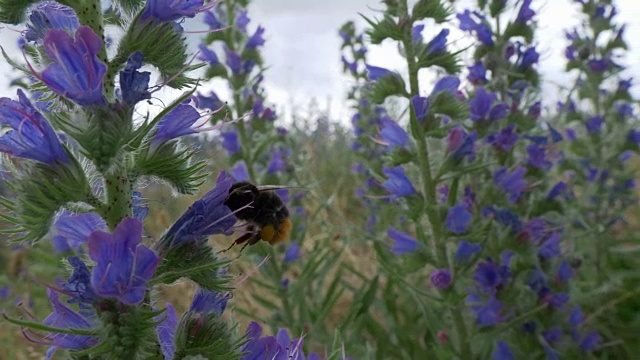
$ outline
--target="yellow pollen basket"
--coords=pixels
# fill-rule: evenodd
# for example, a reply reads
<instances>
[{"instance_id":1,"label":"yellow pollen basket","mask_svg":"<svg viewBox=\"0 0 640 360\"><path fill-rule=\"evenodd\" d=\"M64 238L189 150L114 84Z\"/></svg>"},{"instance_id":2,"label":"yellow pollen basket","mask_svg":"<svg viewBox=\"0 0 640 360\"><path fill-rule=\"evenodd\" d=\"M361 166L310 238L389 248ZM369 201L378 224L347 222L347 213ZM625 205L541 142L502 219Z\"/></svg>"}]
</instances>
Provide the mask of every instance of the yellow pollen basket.
<instances>
[{"instance_id":1,"label":"yellow pollen basket","mask_svg":"<svg viewBox=\"0 0 640 360\"><path fill-rule=\"evenodd\" d=\"M268 225L262 228L260 234L262 239L268 242L272 245L275 245L287 239L291 231L292 225L291 220L287 218L278 225L277 229L272 225Z\"/></svg>"}]
</instances>

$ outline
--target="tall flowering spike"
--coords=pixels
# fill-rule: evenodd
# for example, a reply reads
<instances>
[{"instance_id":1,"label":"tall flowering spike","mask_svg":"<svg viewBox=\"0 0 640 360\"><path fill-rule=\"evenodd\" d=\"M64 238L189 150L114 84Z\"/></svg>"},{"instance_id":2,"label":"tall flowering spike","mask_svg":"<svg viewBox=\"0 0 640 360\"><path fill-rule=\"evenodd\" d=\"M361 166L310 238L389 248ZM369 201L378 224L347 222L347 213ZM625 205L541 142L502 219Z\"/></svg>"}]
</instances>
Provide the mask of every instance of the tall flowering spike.
<instances>
[{"instance_id":1,"label":"tall flowering spike","mask_svg":"<svg viewBox=\"0 0 640 360\"><path fill-rule=\"evenodd\" d=\"M524 178L526 171L525 167L519 166L510 172L504 167L496 171L493 176L494 183L509 195L509 202L514 203L519 199L522 194L529 186Z\"/></svg>"},{"instance_id":2,"label":"tall flowering spike","mask_svg":"<svg viewBox=\"0 0 640 360\"><path fill-rule=\"evenodd\" d=\"M88 238L94 231L101 230L105 231L107 228L106 224L102 218L96 213L92 213L76 214L63 210L58 216L53 225L56 239L56 241L65 243L73 249L77 249L87 242Z\"/></svg>"},{"instance_id":3,"label":"tall flowering spike","mask_svg":"<svg viewBox=\"0 0 640 360\"><path fill-rule=\"evenodd\" d=\"M137 51L130 56L125 65L124 70L120 72L120 85L122 93L122 98L124 102L130 106L132 106L143 100L151 98L148 88L151 72L140 72L136 70L141 69L144 58L144 56L141 52Z\"/></svg>"},{"instance_id":4,"label":"tall flowering spike","mask_svg":"<svg viewBox=\"0 0 640 360\"><path fill-rule=\"evenodd\" d=\"M402 255L411 252L415 251L421 244L414 238L407 234L390 227L387 232L387 235L394 241L394 245L390 249L394 254L398 255Z\"/></svg>"},{"instance_id":5,"label":"tall flowering spike","mask_svg":"<svg viewBox=\"0 0 640 360\"><path fill-rule=\"evenodd\" d=\"M406 147L410 139L406 131L395 121L388 117L384 116L380 120L382 127L379 133L380 137L388 146L389 150L390 150L396 147Z\"/></svg>"},{"instance_id":6,"label":"tall flowering spike","mask_svg":"<svg viewBox=\"0 0 640 360\"><path fill-rule=\"evenodd\" d=\"M53 62L41 74L43 82L53 91L83 106L101 106L107 104L103 94L103 79L108 67L97 57L102 46L102 42L89 26L80 26L75 34L75 40L65 30L51 29L44 38L44 48L48 56Z\"/></svg>"},{"instance_id":7,"label":"tall flowering spike","mask_svg":"<svg viewBox=\"0 0 640 360\"><path fill-rule=\"evenodd\" d=\"M233 183L233 178L225 172L221 172L216 180L216 187L214 188L197 201L175 222L163 238L161 246L166 248L177 246L190 241L201 240L209 235L228 233L231 227L236 223L236 219L232 212L224 203L229 194L229 191Z\"/></svg>"},{"instance_id":8,"label":"tall flowering spike","mask_svg":"<svg viewBox=\"0 0 640 360\"><path fill-rule=\"evenodd\" d=\"M206 10L210 7L206 6L203 6L205 0L147 0L145 7L140 17L140 21L143 23L154 20L161 22L168 22L173 21L187 17L192 18L197 14Z\"/></svg>"},{"instance_id":9,"label":"tall flowering spike","mask_svg":"<svg viewBox=\"0 0 640 360\"><path fill-rule=\"evenodd\" d=\"M394 199L401 197L409 196L415 194L416 190L411 182L405 174L404 169L400 166L392 168L384 167L383 170L383 174L389 179L381 185L391 194L391 198Z\"/></svg>"},{"instance_id":10,"label":"tall flowering spike","mask_svg":"<svg viewBox=\"0 0 640 360\"><path fill-rule=\"evenodd\" d=\"M161 350L166 360L167 359L173 359L176 349L175 340L175 336L178 324L178 320L176 311L172 304L167 303L165 313L158 315L153 319L159 323L156 326L156 331Z\"/></svg>"},{"instance_id":11,"label":"tall flowering spike","mask_svg":"<svg viewBox=\"0 0 640 360\"><path fill-rule=\"evenodd\" d=\"M88 243L90 257L96 264L92 270L91 283L96 293L103 297L116 298L123 303L133 305L139 304L144 298L147 289L146 283L154 274L159 261L158 256L150 249L140 243L142 239L142 223L134 218L129 217L122 220L112 234L100 231L94 232L90 237Z\"/></svg>"},{"instance_id":12,"label":"tall flowering spike","mask_svg":"<svg viewBox=\"0 0 640 360\"><path fill-rule=\"evenodd\" d=\"M179 104L166 114L156 125L156 132L151 141L151 147L155 148L168 141L183 136L189 135L198 132L192 128L192 127L200 117L200 113L194 108L191 105Z\"/></svg>"},{"instance_id":13,"label":"tall flowering spike","mask_svg":"<svg viewBox=\"0 0 640 360\"><path fill-rule=\"evenodd\" d=\"M48 317L43 320L43 324L52 327L64 329L80 329L87 330L99 327L99 322L94 314L88 315L83 313L79 313L68 307L59 300L59 296L55 291L48 289L47 294L53 307L53 311ZM99 337L57 333L51 333L46 336L37 337L44 340L46 344L52 345L47 352L47 357L50 359L58 348L75 350L86 349L97 345L99 341Z\"/></svg>"},{"instance_id":14,"label":"tall flowering spike","mask_svg":"<svg viewBox=\"0 0 640 360\"><path fill-rule=\"evenodd\" d=\"M22 91L18 89L18 103L8 98L0 98L0 125L12 128L12 130L5 132L0 138L0 151L16 156L39 161L49 165L54 165L58 163L70 163L71 159L61 143L54 130L45 118L35 109Z\"/></svg>"},{"instance_id":15,"label":"tall flowering spike","mask_svg":"<svg viewBox=\"0 0 640 360\"><path fill-rule=\"evenodd\" d=\"M191 305L189 309L190 312L195 312L205 314L214 314L222 315L227 305L227 303L230 298L230 293L228 292L224 293L215 291L210 291L202 288L198 288L197 292L194 294Z\"/></svg>"},{"instance_id":16,"label":"tall flowering spike","mask_svg":"<svg viewBox=\"0 0 640 360\"><path fill-rule=\"evenodd\" d=\"M74 10L70 7L58 3L54 1L44 1L36 4L32 10L25 35L27 41L39 42L44 38L46 33L51 29L55 29L66 30L72 32L76 30L80 25L78 18Z\"/></svg>"}]
</instances>

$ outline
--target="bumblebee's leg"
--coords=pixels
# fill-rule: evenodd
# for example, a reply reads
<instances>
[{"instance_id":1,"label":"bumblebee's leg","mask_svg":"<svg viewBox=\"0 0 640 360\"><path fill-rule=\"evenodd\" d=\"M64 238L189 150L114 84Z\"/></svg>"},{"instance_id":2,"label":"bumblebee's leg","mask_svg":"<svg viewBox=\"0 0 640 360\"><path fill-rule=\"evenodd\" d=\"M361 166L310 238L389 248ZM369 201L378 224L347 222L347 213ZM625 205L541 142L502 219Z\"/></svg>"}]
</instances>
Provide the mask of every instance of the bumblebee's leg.
<instances>
[{"instance_id":1,"label":"bumblebee's leg","mask_svg":"<svg viewBox=\"0 0 640 360\"><path fill-rule=\"evenodd\" d=\"M249 225L246 229L247 232L243 235L238 238L227 248L223 250L218 252L219 253L223 253L229 250L235 246L237 244L241 244L249 239L256 234L253 231L254 227Z\"/></svg>"},{"instance_id":2,"label":"bumblebee's leg","mask_svg":"<svg viewBox=\"0 0 640 360\"><path fill-rule=\"evenodd\" d=\"M245 245L241 248L240 253L242 253L242 252L247 246L256 244L261 238L260 233L256 233L250 238L248 240Z\"/></svg>"}]
</instances>

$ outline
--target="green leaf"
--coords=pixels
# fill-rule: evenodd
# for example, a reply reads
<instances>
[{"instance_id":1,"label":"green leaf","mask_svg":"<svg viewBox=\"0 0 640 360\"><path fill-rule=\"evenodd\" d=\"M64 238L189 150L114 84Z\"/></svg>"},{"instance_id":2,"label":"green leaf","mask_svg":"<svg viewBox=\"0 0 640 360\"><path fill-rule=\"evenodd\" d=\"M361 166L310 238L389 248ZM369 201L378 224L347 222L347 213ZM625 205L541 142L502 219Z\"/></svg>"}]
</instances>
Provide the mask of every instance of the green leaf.
<instances>
[{"instance_id":1,"label":"green leaf","mask_svg":"<svg viewBox=\"0 0 640 360\"><path fill-rule=\"evenodd\" d=\"M382 20L378 21L376 20L372 20L361 14L360 14L369 24L372 28L366 31L369 36L370 40L372 44L379 44L383 41L389 38L398 41L403 41L404 35L402 29L391 16L385 14Z\"/></svg>"},{"instance_id":2,"label":"green leaf","mask_svg":"<svg viewBox=\"0 0 640 360\"><path fill-rule=\"evenodd\" d=\"M387 97L393 96L410 97L406 90L406 84L400 75L396 73L383 75L374 82L369 83L366 88L363 89L364 94L374 103L379 104L383 103Z\"/></svg>"},{"instance_id":3,"label":"green leaf","mask_svg":"<svg viewBox=\"0 0 640 360\"><path fill-rule=\"evenodd\" d=\"M24 16L28 8L35 3L39 2L39 0L0 0L0 22L8 24L16 25L23 22Z\"/></svg>"},{"instance_id":4,"label":"green leaf","mask_svg":"<svg viewBox=\"0 0 640 360\"><path fill-rule=\"evenodd\" d=\"M413 22L421 20L425 18L430 18L434 19L436 23L442 23L446 21L453 13L453 6L446 7L443 5L443 1L435 0L419 0L414 6L411 15Z\"/></svg>"}]
</instances>

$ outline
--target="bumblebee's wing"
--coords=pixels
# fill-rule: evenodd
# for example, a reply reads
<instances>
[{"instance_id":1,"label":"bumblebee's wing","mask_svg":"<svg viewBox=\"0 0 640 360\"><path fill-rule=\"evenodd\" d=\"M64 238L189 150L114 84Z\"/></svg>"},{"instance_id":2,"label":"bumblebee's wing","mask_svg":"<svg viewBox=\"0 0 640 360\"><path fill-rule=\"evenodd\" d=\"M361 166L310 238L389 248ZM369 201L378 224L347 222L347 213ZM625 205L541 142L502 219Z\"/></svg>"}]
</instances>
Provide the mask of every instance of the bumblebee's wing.
<instances>
[{"instance_id":1,"label":"bumblebee's wing","mask_svg":"<svg viewBox=\"0 0 640 360\"><path fill-rule=\"evenodd\" d=\"M260 191L272 191L282 189L295 189L308 190L307 188L295 186L272 185L262 185L260 186L256 186L259 192Z\"/></svg>"}]
</instances>

